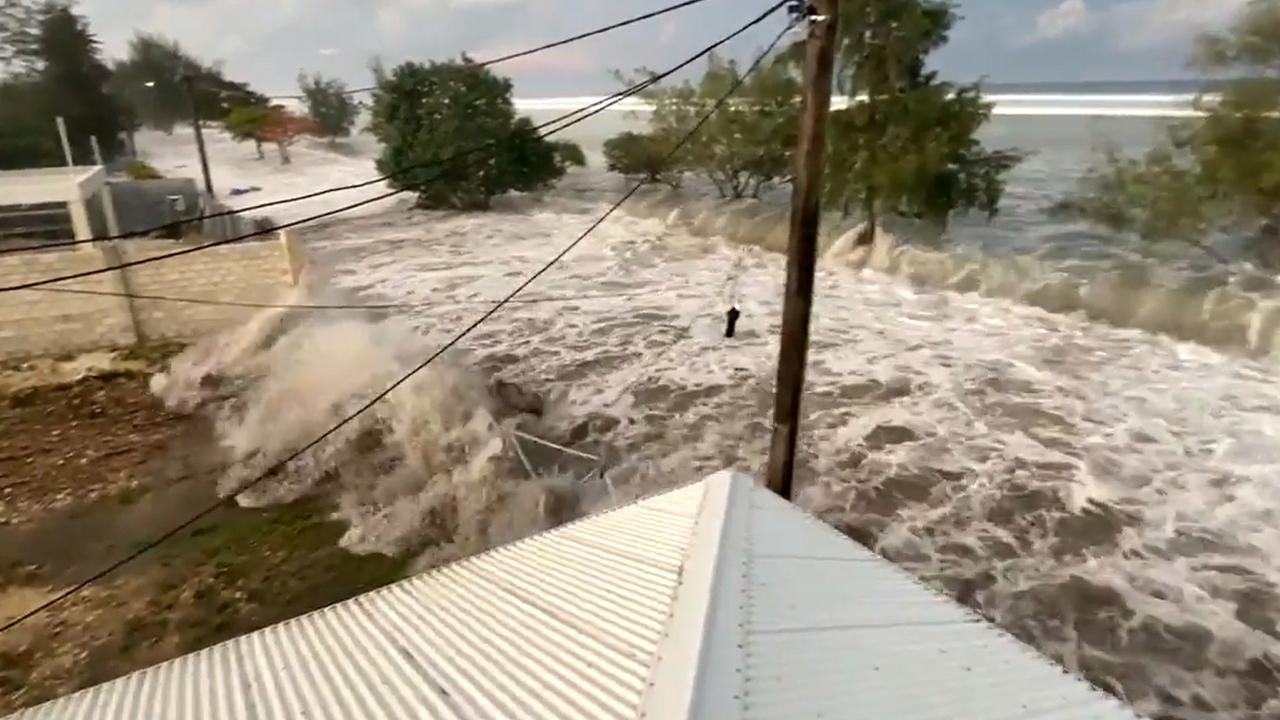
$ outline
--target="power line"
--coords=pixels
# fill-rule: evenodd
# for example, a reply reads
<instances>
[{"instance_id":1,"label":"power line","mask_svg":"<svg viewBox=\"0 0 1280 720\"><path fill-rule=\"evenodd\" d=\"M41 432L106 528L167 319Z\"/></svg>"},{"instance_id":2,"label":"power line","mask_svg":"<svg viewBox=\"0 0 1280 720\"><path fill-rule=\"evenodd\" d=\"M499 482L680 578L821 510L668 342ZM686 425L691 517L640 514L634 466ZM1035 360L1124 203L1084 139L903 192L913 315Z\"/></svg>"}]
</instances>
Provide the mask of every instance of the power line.
<instances>
[{"instance_id":1,"label":"power line","mask_svg":"<svg viewBox=\"0 0 1280 720\"><path fill-rule=\"evenodd\" d=\"M481 67L489 67L532 55L594 37L646 21L702 3L707 0L685 0L661 9L640 15L603 27L539 46L482 61L475 63ZM375 90L377 86L366 86L347 90L343 94L352 95L369 93ZM302 94L289 94L268 96L274 99L305 99Z\"/></svg>"},{"instance_id":2,"label":"power line","mask_svg":"<svg viewBox=\"0 0 1280 720\"><path fill-rule=\"evenodd\" d=\"M271 466L258 477L202 510L152 541L148 542L121 559L0 627L1 634L74 595L126 564L157 547L213 513L227 501L261 483L356 419L454 347L562 260L606 221L644 186L645 181L637 183L580 235L485 313L411 370L315 439ZM663 160L671 160L734 95L750 75L754 73L792 27L794 22L788 24L732 85L676 144ZM773 10L748 24L744 29L761 23L786 3L779 3Z\"/></svg>"},{"instance_id":3,"label":"power line","mask_svg":"<svg viewBox=\"0 0 1280 720\"><path fill-rule=\"evenodd\" d=\"M230 238L114 265L0 288L0 293L35 288L50 284L84 278L182 256L264 235L273 232L299 226L378 202L411 190L407 187L393 190L386 193L312 216ZM613 105L646 89L678 72L766 19L784 5L784 1L775 4L751 22L665 72L653 76L615 95L592 103L569 114L581 113L587 108L595 108L545 133L539 137L546 138L552 136L603 112ZM484 146L477 146L450 157L449 161L477 151ZM312 197L338 191L343 187L311 193ZM348 187L360 187L372 184L375 180Z\"/></svg>"},{"instance_id":4,"label":"power line","mask_svg":"<svg viewBox=\"0 0 1280 720\"><path fill-rule=\"evenodd\" d=\"M458 151L439 159L407 166L386 174L367 180L351 184L331 187L320 190L245 207L200 215L186 219L164 223L140 230L99 237L43 244L33 247L0 248L0 255L26 252L33 249L50 250L74 247L93 243L138 238L183 225L236 215L312 199L339 192L365 188L413 171L445 166L456 161L510 140L506 137L489 140ZM652 79L647 80L563 114L534 127L534 131L541 131L561 122L567 122L563 127L549 131L543 137L563 131L642 91L653 84ZM573 118L584 113L589 113L580 118Z\"/></svg>"},{"instance_id":5,"label":"power line","mask_svg":"<svg viewBox=\"0 0 1280 720\"><path fill-rule=\"evenodd\" d=\"M511 138L498 138L461 150L443 158L404 167L368 180L346 185L338 186L240 208L210 213L179 221L165 223L141 230L106 236L39 245L39 249L48 250L71 247L97 242L131 239L170 229L176 226L247 213L316 198L339 192L360 189L381 183L413 171L445 166L457 160L498 145ZM534 130L539 132L563 122L563 126L548 131L543 137L561 132L600 113L626 99L636 96L653 85L673 75L725 43L746 32L746 27L727 36L676 66L660 74L647 78L641 82L535 126ZM27 251L31 248L0 248L0 255ZM785 4L785 0L769 8L762 17L766 17ZM237 239L246 239L281 227L277 227ZM1 293L9 288L0 288Z\"/></svg>"}]
</instances>

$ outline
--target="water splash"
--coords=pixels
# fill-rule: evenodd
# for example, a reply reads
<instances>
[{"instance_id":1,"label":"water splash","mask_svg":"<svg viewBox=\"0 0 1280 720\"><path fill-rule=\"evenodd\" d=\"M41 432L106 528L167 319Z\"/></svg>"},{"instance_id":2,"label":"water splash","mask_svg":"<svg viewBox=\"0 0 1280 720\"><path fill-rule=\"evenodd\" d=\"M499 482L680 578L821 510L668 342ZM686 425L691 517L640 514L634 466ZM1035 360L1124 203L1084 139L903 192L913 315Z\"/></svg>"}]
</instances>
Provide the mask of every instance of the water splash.
<instances>
[{"instance_id":1,"label":"water splash","mask_svg":"<svg viewBox=\"0 0 1280 720\"><path fill-rule=\"evenodd\" d=\"M1241 261L1228 268L1198 267L1182 258L1157 257L1120 246L1092 249L1108 257L1090 260L1085 247L1065 248L1064 243L1082 245L1078 238L1047 244L1039 251L1027 253L989 253L971 246L938 242L932 233L917 227L879 233L874 247L855 247L854 241L862 225L832 215L826 219L820 243L825 261L854 268L874 270L919 286L1014 300L1058 314L1080 313L1094 321L1165 334L1180 339L1263 357L1280 350L1280 277ZM699 236L719 237L773 251L786 250L787 213L775 203L755 201L717 201L696 193L650 189L632 209L641 216L661 218Z\"/></svg>"},{"instance_id":2,"label":"water splash","mask_svg":"<svg viewBox=\"0 0 1280 720\"><path fill-rule=\"evenodd\" d=\"M567 520L578 512L576 488L559 478L531 480L511 456L509 431L521 418L503 405L489 378L459 355L447 356L423 370L364 413L276 471L275 466L364 405L378 389L389 387L434 350L410 323L373 314L338 316L274 309L256 316L247 325L194 346L175 358L167 372L153 378L152 389L169 407L187 410L202 409L216 415L216 433L228 468L218 482L218 493L228 496L267 473L266 480L238 493L239 503L250 508L278 504L321 493L336 497L336 517L349 524L340 544L355 552L426 553L421 562L432 564L467 555ZM300 291L290 300L304 303L309 296Z\"/></svg>"}]
</instances>

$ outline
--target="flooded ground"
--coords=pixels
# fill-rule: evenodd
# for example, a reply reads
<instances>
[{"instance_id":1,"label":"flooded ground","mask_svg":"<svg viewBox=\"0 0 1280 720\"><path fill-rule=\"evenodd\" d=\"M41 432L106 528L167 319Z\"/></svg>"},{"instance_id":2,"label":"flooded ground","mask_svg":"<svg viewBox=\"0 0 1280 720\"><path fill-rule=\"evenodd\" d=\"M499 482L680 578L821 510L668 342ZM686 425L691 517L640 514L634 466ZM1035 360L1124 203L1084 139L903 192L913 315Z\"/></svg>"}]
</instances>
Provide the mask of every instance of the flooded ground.
<instances>
[{"instance_id":1,"label":"flooded ground","mask_svg":"<svg viewBox=\"0 0 1280 720\"><path fill-rule=\"evenodd\" d=\"M799 502L1154 718L1271 718L1278 712L1280 505L1280 387L1275 364L998 299L912 288L892 278L835 264L824 268L818 282ZM689 236L679 224L619 216L527 292L532 303L512 305L483 325L447 360L453 372L505 379L550 399L536 429L546 436L608 449L613 460L608 485L584 501L591 507L686 482L727 466L758 474L767 449L783 264L781 256L720 239ZM312 237L316 272L326 290L371 300L430 304L386 317L310 316L285 333L266 356L278 367L319 353L340 368L326 378L351 376L363 365L370 384L290 381L320 406L347 407L458 332L584 229L602 208L589 194L568 192L539 204L519 201L488 215L393 212L337 226ZM414 545L442 508L433 482L381 484L360 464L351 464L347 541ZM436 434L407 435L422 419L469 400L483 408L482 382L444 375L390 399L393 407L377 421L402 441L394 464L441 442ZM483 448L501 422L464 413L450 427L458 447ZM498 463L443 480L452 487L504 487L518 471ZM327 463L295 463L292 484L314 484ZM264 413L252 400L221 432L244 438L244 419ZM735 340L722 337L729 297L744 312ZM266 402L279 397L276 377L245 396ZM348 438L321 450L315 457L341 455ZM338 331L327 346L319 341L328 325Z\"/></svg>"},{"instance_id":2,"label":"flooded ground","mask_svg":"<svg viewBox=\"0 0 1280 720\"><path fill-rule=\"evenodd\" d=\"M1265 339L1276 318L1257 298L1226 321L1249 328L1243 343L1184 342L1065 306L1048 308L983 284L918 282L909 265L864 265L836 257L819 274L801 464L800 503L1153 718L1269 720L1280 715L1280 371ZM331 540L354 549L415 553L424 567L539 529L549 522L691 480L728 466L759 475L767 451L783 260L708 210L693 218L642 205L610 221L513 304L360 420L243 497L248 504L270 506L317 492L333 498L340 529ZM309 233L311 287L293 300L412 303L402 311L274 312L185 356L153 389L172 407L215 406L209 430L229 466L206 483L227 492L312 439L460 332L587 227L621 189L616 181L585 173L544 199L510 199L484 215L427 213L385 207ZM513 425L607 456L610 469L604 481L568 494L564 483L531 485L504 443ZM1036 232L1028 204L1007 225L961 228L969 246L989 237L999 253ZM542 397L541 413L511 417L492 393L499 379ZM1050 161L1012 192L1045 201L1071 180ZM292 173L351 171L360 160L301 153ZM214 168L253 185L277 170L244 158ZM732 301L743 311L737 338L723 338L724 314ZM1152 292L1153 307L1200 313L1195 302L1171 305ZM1112 293L1111 306L1127 308L1124 293ZM1204 308L1241 304L1219 296Z\"/></svg>"},{"instance_id":3,"label":"flooded ground","mask_svg":"<svg viewBox=\"0 0 1280 720\"><path fill-rule=\"evenodd\" d=\"M0 624L17 617L167 531L216 500L216 480L224 469L207 414L169 411L150 391L150 373L172 349L162 348L105 357L98 355L11 365L0 371L6 388L0 396ZM54 608L0 635L0 714L98 683L379 586L402 575L407 560L378 555L356 557L336 545L344 525L331 519L332 504L316 499L265 510L221 509L157 550Z\"/></svg>"}]
</instances>

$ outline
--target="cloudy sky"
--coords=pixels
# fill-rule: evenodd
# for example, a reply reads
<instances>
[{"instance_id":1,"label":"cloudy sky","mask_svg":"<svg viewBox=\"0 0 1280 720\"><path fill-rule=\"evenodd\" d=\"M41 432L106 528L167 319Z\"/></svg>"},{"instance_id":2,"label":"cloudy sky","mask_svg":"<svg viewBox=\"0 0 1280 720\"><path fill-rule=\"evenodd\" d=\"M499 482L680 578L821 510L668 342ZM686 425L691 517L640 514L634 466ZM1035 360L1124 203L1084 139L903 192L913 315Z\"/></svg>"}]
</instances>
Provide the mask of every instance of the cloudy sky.
<instances>
[{"instance_id":1,"label":"cloudy sky","mask_svg":"<svg viewBox=\"0 0 1280 720\"><path fill-rule=\"evenodd\" d=\"M390 63L406 59L442 58L465 51L482 58L534 45L669 4L671 0L80 0L79 5L111 56L120 56L134 31L158 32L176 39L202 58L222 61L230 77L248 81L266 93L292 93L299 70L320 71L358 85L368 83L368 60L377 54ZM1221 27L1246 0L957 0L963 18L949 46L934 57L934 64L951 79L986 78L998 82L1166 79L1188 76L1184 62L1190 38L1204 29ZM614 89L608 69L671 66L770 5L770 0L708 0L704 4L632 29L503 66L516 81L517 93L526 96L585 94ZM730 53L745 57L781 27L778 18L761 31L736 42Z\"/></svg>"}]
</instances>

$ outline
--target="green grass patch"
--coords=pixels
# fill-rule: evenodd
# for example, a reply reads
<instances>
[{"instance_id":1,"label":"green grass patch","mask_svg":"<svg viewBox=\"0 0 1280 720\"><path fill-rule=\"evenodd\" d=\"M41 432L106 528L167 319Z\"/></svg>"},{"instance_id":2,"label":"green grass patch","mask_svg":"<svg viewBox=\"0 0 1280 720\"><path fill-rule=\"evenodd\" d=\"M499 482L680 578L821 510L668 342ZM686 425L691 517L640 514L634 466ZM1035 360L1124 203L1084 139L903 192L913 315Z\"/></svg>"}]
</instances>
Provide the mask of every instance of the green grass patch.
<instances>
[{"instance_id":1,"label":"green grass patch","mask_svg":"<svg viewBox=\"0 0 1280 720\"><path fill-rule=\"evenodd\" d=\"M382 586L403 577L409 559L377 555L354 555L336 545L345 529L343 523L328 518L332 508L327 502L308 500L281 507L258 510L237 509L220 514L215 520L192 530L165 549L157 567L162 574L148 608L168 619L165 627L154 630L176 636L183 651L191 651L320 608Z\"/></svg>"}]
</instances>

